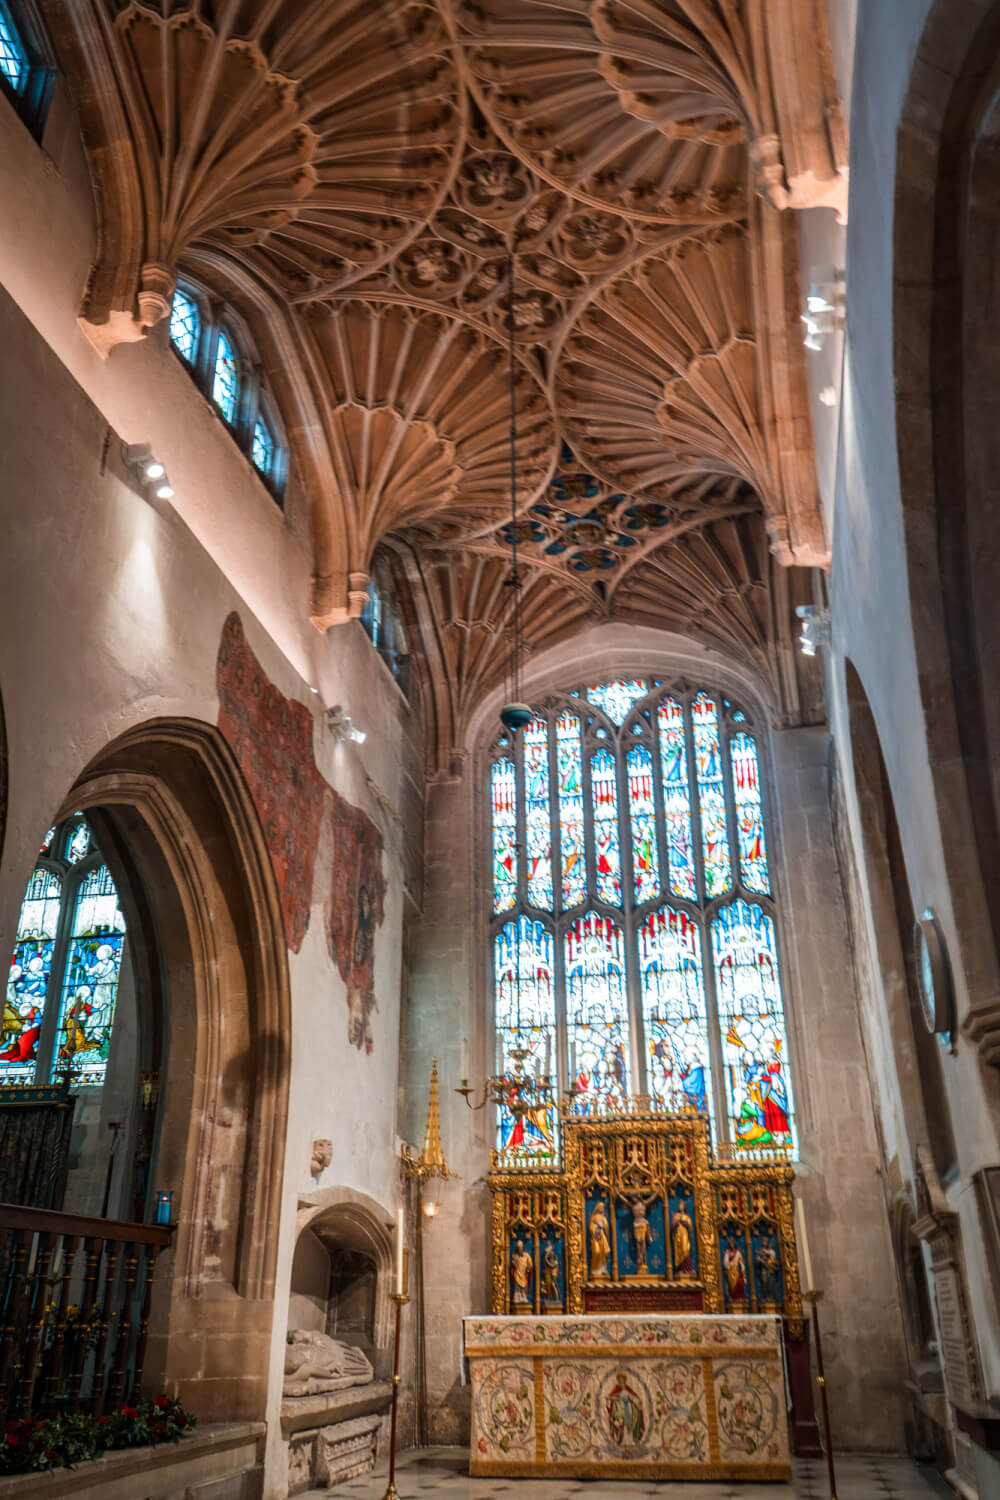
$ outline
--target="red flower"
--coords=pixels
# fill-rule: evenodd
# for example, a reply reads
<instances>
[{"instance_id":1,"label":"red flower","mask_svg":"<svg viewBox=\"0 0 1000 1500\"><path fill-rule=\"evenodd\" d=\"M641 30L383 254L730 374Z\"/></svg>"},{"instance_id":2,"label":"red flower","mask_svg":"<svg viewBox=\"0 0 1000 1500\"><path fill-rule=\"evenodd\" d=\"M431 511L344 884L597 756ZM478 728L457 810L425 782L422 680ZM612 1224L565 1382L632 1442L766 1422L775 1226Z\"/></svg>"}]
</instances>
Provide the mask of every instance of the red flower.
<instances>
[{"instance_id":1,"label":"red flower","mask_svg":"<svg viewBox=\"0 0 1000 1500\"><path fill-rule=\"evenodd\" d=\"M166 1424L161 1422L156 1424L154 1428L155 1435L164 1436L167 1432L167 1428Z\"/></svg>"},{"instance_id":2,"label":"red flower","mask_svg":"<svg viewBox=\"0 0 1000 1500\"><path fill-rule=\"evenodd\" d=\"M136 1408L128 1406L123 1406L120 1410L122 1416L128 1419L133 1419L137 1417L138 1413Z\"/></svg>"},{"instance_id":3,"label":"red flower","mask_svg":"<svg viewBox=\"0 0 1000 1500\"><path fill-rule=\"evenodd\" d=\"M21 1441L19 1436L14 1433L8 1432L6 1441L9 1446L19 1446Z\"/></svg>"},{"instance_id":4,"label":"red flower","mask_svg":"<svg viewBox=\"0 0 1000 1500\"><path fill-rule=\"evenodd\" d=\"M167 1408L170 1404L170 1399L164 1395L162 1395L154 1399L154 1406L160 1409Z\"/></svg>"},{"instance_id":5,"label":"red flower","mask_svg":"<svg viewBox=\"0 0 1000 1500\"><path fill-rule=\"evenodd\" d=\"M480 1452L485 1453L488 1451L488 1445L485 1437L481 1436L478 1441L478 1447Z\"/></svg>"}]
</instances>

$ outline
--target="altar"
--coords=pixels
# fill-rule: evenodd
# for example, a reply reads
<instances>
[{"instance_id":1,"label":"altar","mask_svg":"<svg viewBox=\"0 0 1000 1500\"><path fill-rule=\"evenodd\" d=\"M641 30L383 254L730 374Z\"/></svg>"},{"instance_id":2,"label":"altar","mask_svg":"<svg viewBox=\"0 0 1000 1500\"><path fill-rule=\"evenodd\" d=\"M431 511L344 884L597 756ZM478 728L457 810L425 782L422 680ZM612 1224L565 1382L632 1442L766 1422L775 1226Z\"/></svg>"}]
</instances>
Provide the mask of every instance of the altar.
<instances>
[{"instance_id":1,"label":"altar","mask_svg":"<svg viewBox=\"0 0 1000 1500\"><path fill-rule=\"evenodd\" d=\"M471 1475L521 1477L784 1480L792 1478L779 1319L774 1316L703 1315L539 1316L466 1317L463 1340L472 1385Z\"/></svg>"},{"instance_id":2,"label":"altar","mask_svg":"<svg viewBox=\"0 0 1000 1500\"><path fill-rule=\"evenodd\" d=\"M802 1457L819 1452L792 1211L793 1168L789 1160L742 1146L721 1150L714 1147L707 1117L687 1109L667 1112L637 1100L626 1113L560 1112L556 1150L546 1162L519 1160L516 1151L494 1151L489 1178L492 1200L492 1316L466 1318L463 1331L472 1387L471 1474L700 1479L789 1479L791 1447Z\"/></svg>"}]
</instances>

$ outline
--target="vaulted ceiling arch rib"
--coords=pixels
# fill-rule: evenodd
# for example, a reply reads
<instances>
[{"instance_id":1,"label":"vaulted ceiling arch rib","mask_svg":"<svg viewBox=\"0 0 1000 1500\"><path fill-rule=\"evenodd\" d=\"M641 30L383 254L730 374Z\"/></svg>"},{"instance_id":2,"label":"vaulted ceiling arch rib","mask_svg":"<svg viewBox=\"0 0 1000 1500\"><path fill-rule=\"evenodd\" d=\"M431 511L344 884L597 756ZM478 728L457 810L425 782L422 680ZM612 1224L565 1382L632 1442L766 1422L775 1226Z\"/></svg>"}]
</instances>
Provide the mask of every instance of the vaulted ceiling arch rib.
<instances>
[{"instance_id":1,"label":"vaulted ceiling arch rib","mask_svg":"<svg viewBox=\"0 0 1000 1500\"><path fill-rule=\"evenodd\" d=\"M207 13L195 4L169 10L134 0L123 6L112 0L48 0L59 52L89 84L77 95L98 189L101 241L85 307L84 326L104 354L119 341L137 339L169 310L179 262L193 244L215 244L284 295L325 292L347 286L393 256L420 232L447 190L463 145L466 107L444 26L431 3L380 4L355 0L234 0Z\"/></svg>"}]
</instances>

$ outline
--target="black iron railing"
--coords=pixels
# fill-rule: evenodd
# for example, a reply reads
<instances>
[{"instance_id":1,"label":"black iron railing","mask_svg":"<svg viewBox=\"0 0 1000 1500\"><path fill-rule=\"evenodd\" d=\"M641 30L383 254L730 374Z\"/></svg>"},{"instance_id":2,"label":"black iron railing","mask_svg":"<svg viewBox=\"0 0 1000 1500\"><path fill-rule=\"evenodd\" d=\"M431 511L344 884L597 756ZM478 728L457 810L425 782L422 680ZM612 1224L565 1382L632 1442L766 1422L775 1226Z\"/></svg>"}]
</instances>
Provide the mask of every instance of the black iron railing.
<instances>
[{"instance_id":1,"label":"black iron railing","mask_svg":"<svg viewBox=\"0 0 1000 1500\"><path fill-rule=\"evenodd\" d=\"M49 1415L68 1410L84 1410L98 1415L140 1394L153 1279L158 1253L170 1243L170 1227L91 1218L0 1203L0 1419Z\"/></svg>"}]
</instances>

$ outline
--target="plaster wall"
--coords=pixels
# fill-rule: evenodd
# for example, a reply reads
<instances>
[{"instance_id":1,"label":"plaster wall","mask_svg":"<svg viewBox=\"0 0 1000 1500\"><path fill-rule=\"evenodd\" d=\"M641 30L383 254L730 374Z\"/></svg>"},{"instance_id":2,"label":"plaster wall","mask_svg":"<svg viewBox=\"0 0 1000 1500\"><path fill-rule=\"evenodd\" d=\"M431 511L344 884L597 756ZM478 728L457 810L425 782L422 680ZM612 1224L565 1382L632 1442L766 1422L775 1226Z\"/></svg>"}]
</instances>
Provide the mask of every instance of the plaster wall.
<instances>
[{"instance_id":1,"label":"plaster wall","mask_svg":"<svg viewBox=\"0 0 1000 1500\"><path fill-rule=\"evenodd\" d=\"M224 620L237 610L250 646L279 692L308 706L314 717L313 754L324 779L376 823L384 839L385 916L375 936L375 1008L371 1054L349 1045L346 989L328 950L323 921L333 852L326 830L317 857L309 927L300 951L289 955L292 1002L291 1083L269 1388L268 1496L284 1494L277 1418L296 1212L301 1199L334 1184L354 1189L381 1205L388 1223L398 1192L395 1119L403 887L419 883L413 867L422 801L420 737L414 714L356 622L320 637L306 620L309 572L301 498L293 479L283 515L166 342L165 329L102 360L76 324L76 313L94 245L93 210L78 140L64 100L56 101L42 151L0 98L0 186L19 211L0 219L0 447L4 520L0 565L0 668L9 750L10 803L0 878L0 948L13 942L20 902L42 837L82 770L115 736L150 719L179 717L217 723L216 662ZM121 459L121 441L149 440L171 475L176 501L151 504L136 486ZM364 745L336 745L321 721L323 704L344 703L367 736ZM329 1137L334 1159L319 1179L309 1173L311 1141Z\"/></svg>"},{"instance_id":2,"label":"plaster wall","mask_svg":"<svg viewBox=\"0 0 1000 1500\"><path fill-rule=\"evenodd\" d=\"M897 389L912 373L893 366L893 245L897 132L907 91L921 69L937 70L938 83L951 64L944 56L917 60L918 48L930 6L927 0L859 0L852 98L849 225L846 233L847 319L831 519L833 561L829 579L834 642L826 663L830 727L844 785L846 815L862 893L859 941L867 946L860 1000L887 1162L898 1161L903 1191L912 1198L915 1140L905 1124L899 1084L900 1063L890 1024L886 985L893 978L879 970L873 898L863 860L864 837L855 789L845 662L853 662L871 707L887 769L914 911L935 910L953 961L958 1017L967 1009L971 991L961 965L955 911L964 894L949 883L943 850L941 812L935 797L914 635L915 618L921 607L908 572L903 508L897 459ZM998 1079L959 1032L955 1054L942 1053L943 1080L956 1141L958 1166L945 1185L950 1206L959 1214L975 1330L988 1394L1000 1389L1000 1343L991 1305L982 1243L969 1181L977 1167L997 1160ZM955 36L988 7L975 3L954 8Z\"/></svg>"},{"instance_id":3,"label":"plaster wall","mask_svg":"<svg viewBox=\"0 0 1000 1500\"><path fill-rule=\"evenodd\" d=\"M830 818L828 733L822 728L776 730L770 737L769 765L776 880L794 1083L801 1134L800 1186L806 1201L818 1284L824 1287L824 1342L838 1443L854 1448L899 1449L903 1446L905 1358L898 1298L879 1171L880 1153L860 1028L844 904ZM486 933L489 909L488 803L482 755L473 754L461 780L430 787L427 814L426 908L415 937L407 1023L409 1092L406 1132L419 1141L431 1056L439 1058L442 1089L442 1134L448 1162L461 1176L442 1192L442 1209L425 1236L429 1412L431 1441L466 1441L469 1394L460 1381L460 1317L489 1307L489 1195L485 1180L494 1125L492 1108L473 1114L452 1090L466 1072L474 1085L492 1070L491 981ZM755 701L755 688L709 652L621 625L591 630L561 651L546 654L530 666L525 688L529 700L581 680L643 672L723 682L739 697ZM499 703L488 702L475 728L481 747L490 741Z\"/></svg>"}]
</instances>

